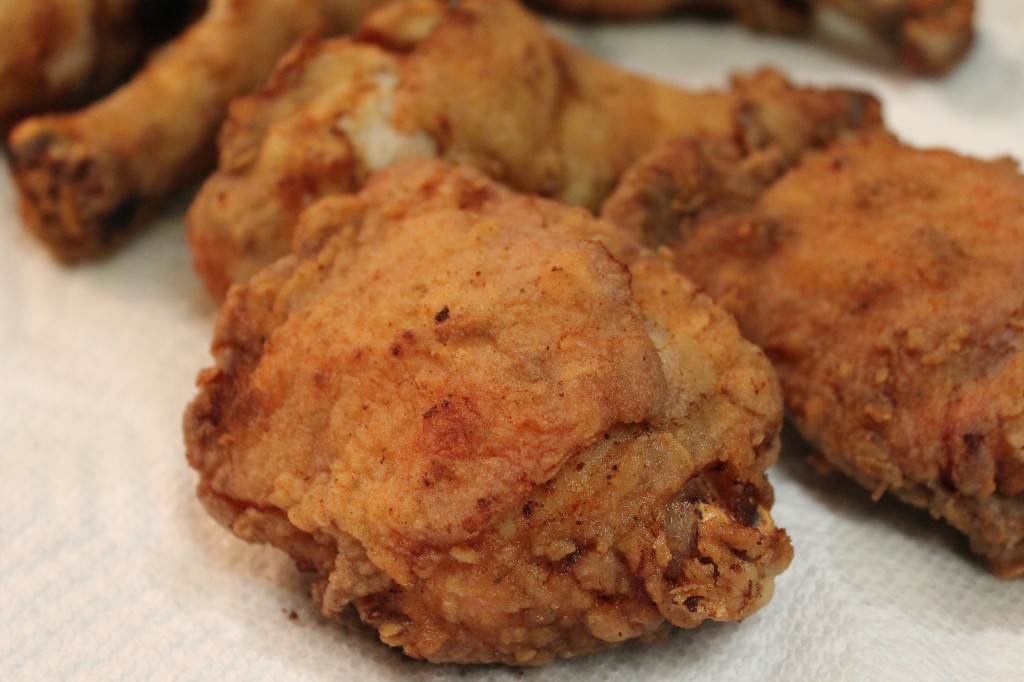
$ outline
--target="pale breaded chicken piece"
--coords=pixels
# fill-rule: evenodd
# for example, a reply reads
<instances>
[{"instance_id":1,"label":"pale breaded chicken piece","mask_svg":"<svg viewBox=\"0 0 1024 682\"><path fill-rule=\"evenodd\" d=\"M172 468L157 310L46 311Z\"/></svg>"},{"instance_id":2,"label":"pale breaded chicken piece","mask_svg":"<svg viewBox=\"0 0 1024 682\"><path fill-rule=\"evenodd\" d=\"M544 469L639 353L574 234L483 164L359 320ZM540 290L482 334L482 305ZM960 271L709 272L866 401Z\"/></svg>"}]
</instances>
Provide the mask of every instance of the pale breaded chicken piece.
<instances>
[{"instance_id":1,"label":"pale breaded chicken piece","mask_svg":"<svg viewBox=\"0 0 1024 682\"><path fill-rule=\"evenodd\" d=\"M74 262L107 254L146 219L171 193L212 165L215 156L214 137L224 118L230 100L257 87L298 38L313 33L335 34L353 28L366 11L386 0L211 0L205 14L179 37L160 50L130 82L82 111L29 118L14 129L9 140L13 176L18 188L23 219L60 261Z\"/></svg>"},{"instance_id":2,"label":"pale breaded chicken piece","mask_svg":"<svg viewBox=\"0 0 1024 682\"><path fill-rule=\"evenodd\" d=\"M410 2L386 8L370 16L355 37L302 46L287 57L263 89L234 103L221 137L220 168L208 179L189 211L189 238L198 271L215 297L287 251L291 230L301 209L325 194L355 191L374 170L411 157L441 157L470 164L518 189L596 208L625 168L656 142L674 134L702 134L760 140L782 136L788 148L800 144L800 130L819 124L804 122L805 112L831 111L846 126L870 125L879 119L877 102L858 92L797 90L771 71L738 81L733 91L691 92L618 70L552 38L535 19L514 2L469 0L454 6L441 2Z\"/></svg>"},{"instance_id":3,"label":"pale breaded chicken piece","mask_svg":"<svg viewBox=\"0 0 1024 682\"><path fill-rule=\"evenodd\" d=\"M801 432L831 464L879 496L888 492L945 520L968 536L972 550L984 557L997 576L1024 576L1024 266L1024 179L1012 161L983 162L944 151L913 149L882 133L851 137L824 151L811 153L774 183L765 166L733 154L681 143L654 152L625 176L620 191L610 198L602 215L673 246L678 266L735 315L745 336L764 348L780 377L789 414ZM714 185L719 196L674 214L663 207L691 196L714 196L700 184ZM651 181L668 176L678 178L674 186Z\"/></svg>"},{"instance_id":4,"label":"pale breaded chicken piece","mask_svg":"<svg viewBox=\"0 0 1024 682\"><path fill-rule=\"evenodd\" d=\"M532 0L533 4L575 16L626 19L650 17L678 10L717 11L727 13L752 29L796 33L808 31L817 14L830 10L851 19L874 36L895 47L904 66L912 72L929 75L945 74L965 56L973 41L974 0Z\"/></svg>"},{"instance_id":5,"label":"pale breaded chicken piece","mask_svg":"<svg viewBox=\"0 0 1024 682\"><path fill-rule=\"evenodd\" d=\"M197 3L178 0L0 0L0 110L0 132L5 134L20 117L45 111L68 108L103 94L128 77L147 51L181 25L188 13Z\"/></svg>"},{"instance_id":6,"label":"pale breaded chicken piece","mask_svg":"<svg viewBox=\"0 0 1024 682\"><path fill-rule=\"evenodd\" d=\"M318 576L312 595L327 617L353 605L386 643L429 661L531 665L599 650L633 638L654 641L673 628L745 618L770 600L774 578L791 560L790 542L769 516L773 495L764 471L777 457L782 408L777 383L763 354L740 337L732 319L670 266L588 211L513 192L469 168L418 159L375 174L360 194L328 197L304 212L293 252L228 293L212 344L217 366L203 372L184 421L189 462L200 472L199 497L212 515L244 539L276 545Z\"/></svg>"}]
</instances>

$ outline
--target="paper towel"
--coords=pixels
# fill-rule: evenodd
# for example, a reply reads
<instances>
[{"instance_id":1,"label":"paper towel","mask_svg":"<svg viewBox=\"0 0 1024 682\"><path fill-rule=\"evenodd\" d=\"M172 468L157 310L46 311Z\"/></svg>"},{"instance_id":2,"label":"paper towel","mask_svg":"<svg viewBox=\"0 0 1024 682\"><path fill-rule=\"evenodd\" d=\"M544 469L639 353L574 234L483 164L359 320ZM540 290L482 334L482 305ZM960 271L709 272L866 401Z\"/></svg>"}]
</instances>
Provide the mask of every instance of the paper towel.
<instances>
[{"instance_id":1,"label":"paper towel","mask_svg":"<svg viewBox=\"0 0 1024 682\"><path fill-rule=\"evenodd\" d=\"M504 668L436 666L411 661L381 644L351 616L337 623L318 618L306 595L309 585L276 550L246 545L213 523L194 499L195 477L184 462L180 423L198 369L206 365L215 311L191 270L183 235L184 197L113 259L68 269L55 264L19 225L13 192L5 176L0 185L0 678L5 680L212 679L358 679L520 679L525 674ZM962 537L936 521L887 499L875 505L864 492L838 477L820 477L803 462L799 440L791 436L772 478L778 495L774 515L793 537L797 557L777 582L774 601L743 624L711 624L676 634L659 647L633 646L524 673L531 679L900 680L1012 680L1024 678L1024 580L1005 582L992 577L967 552ZM633 69L691 86L722 86L729 72L776 64L800 83L863 87L881 95L891 126L910 143L947 146L979 156L1024 155L1024 2L981 2L978 45L964 64L947 79L913 79L886 65L827 51L821 45L748 32L734 26L679 20L627 26L558 27L597 54Z\"/></svg>"}]
</instances>

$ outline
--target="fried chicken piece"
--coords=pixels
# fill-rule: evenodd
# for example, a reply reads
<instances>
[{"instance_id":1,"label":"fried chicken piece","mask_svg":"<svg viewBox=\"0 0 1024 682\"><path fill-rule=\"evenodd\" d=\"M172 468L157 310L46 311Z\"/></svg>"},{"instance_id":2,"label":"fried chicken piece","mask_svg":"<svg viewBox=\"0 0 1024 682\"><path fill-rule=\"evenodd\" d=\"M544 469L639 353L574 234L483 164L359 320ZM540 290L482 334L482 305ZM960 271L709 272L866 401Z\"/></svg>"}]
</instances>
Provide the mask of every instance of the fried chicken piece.
<instances>
[{"instance_id":1,"label":"fried chicken piece","mask_svg":"<svg viewBox=\"0 0 1024 682\"><path fill-rule=\"evenodd\" d=\"M942 75L959 62L968 51L973 41L974 0L592 0L533 0L533 4L576 16L614 18L638 18L654 16L676 10L716 10L732 15L746 26L754 29L795 33L807 31L817 14L830 10L852 19L873 35L895 47L905 67L916 74Z\"/></svg>"},{"instance_id":2,"label":"fried chicken piece","mask_svg":"<svg viewBox=\"0 0 1024 682\"><path fill-rule=\"evenodd\" d=\"M895 46L905 67L913 72L928 75L942 75L962 60L972 46L974 35L973 20L976 0L810 0L819 9L826 8L833 9L855 20L875 35Z\"/></svg>"},{"instance_id":3,"label":"fried chicken piece","mask_svg":"<svg viewBox=\"0 0 1024 682\"><path fill-rule=\"evenodd\" d=\"M674 155L666 148L653 153L625 176L621 190L610 198L602 214L658 241L672 242L678 266L737 317L744 335L764 348L779 374L788 411L800 431L833 465L879 497L888 492L943 519L968 536L972 550L985 558L995 574L1008 578L1024 576L1024 295L1024 178L1011 160L984 162L937 150L917 150L881 132L843 140L826 150L808 154L801 163L773 183L770 168L739 155L676 142ZM723 200L697 201L675 216L664 206L713 193L701 188L702 182L715 186ZM668 175L681 179L671 187L651 180Z\"/></svg>"},{"instance_id":4,"label":"fried chicken piece","mask_svg":"<svg viewBox=\"0 0 1024 682\"><path fill-rule=\"evenodd\" d=\"M127 78L148 50L182 23L195 3L167 0L4 0L0 4L0 92L0 133L5 133L21 117L47 110L64 109L105 93Z\"/></svg>"},{"instance_id":5,"label":"fried chicken piece","mask_svg":"<svg viewBox=\"0 0 1024 682\"><path fill-rule=\"evenodd\" d=\"M731 318L671 267L591 212L512 192L472 169L421 159L382 170L359 194L330 196L305 211L293 252L228 293L212 344L217 366L199 375L200 392L185 414L188 461L200 472L199 497L212 515L245 540L275 544L318 577L312 594L326 616L334 616L351 604L387 643L427 661L532 665L609 647L629 639L656 640L673 628L747 617L771 598L773 579L792 558L788 538L770 519L772 492L764 471L777 457L782 405L777 384L763 353L741 338Z\"/></svg>"},{"instance_id":6,"label":"fried chicken piece","mask_svg":"<svg viewBox=\"0 0 1024 682\"><path fill-rule=\"evenodd\" d=\"M35 117L18 125L9 139L13 175L19 189L23 219L61 261L72 262L105 255L146 218L173 191L213 164L215 133L225 117L229 100L258 86L297 38L312 32L336 33L353 27L367 10L385 0L211 0L207 13L186 32L155 55L133 80L106 98L79 112Z\"/></svg>"},{"instance_id":7,"label":"fried chicken piece","mask_svg":"<svg viewBox=\"0 0 1024 682\"><path fill-rule=\"evenodd\" d=\"M624 19L643 19L680 11L723 13L736 18L746 26L760 30L795 32L805 30L812 16L812 9L805 0L528 0L531 4L570 16L585 18Z\"/></svg>"},{"instance_id":8,"label":"fried chicken piece","mask_svg":"<svg viewBox=\"0 0 1024 682\"><path fill-rule=\"evenodd\" d=\"M518 189L596 208L626 167L659 140L677 134L703 134L758 139L789 135L803 111L816 109L819 99L838 103L839 115L866 125L879 119L877 102L858 92L796 90L769 71L741 81L734 92L690 92L621 71L551 38L536 20L514 2L467 0L455 6L440 2L412 2L386 8L370 16L355 37L302 46L287 57L261 91L235 102L221 136L220 168L206 182L188 213L189 237L197 269L213 295L221 297L231 282L243 280L287 251L294 220L303 207L325 194L356 191L372 171L404 158L437 156L470 164Z\"/></svg>"}]
</instances>

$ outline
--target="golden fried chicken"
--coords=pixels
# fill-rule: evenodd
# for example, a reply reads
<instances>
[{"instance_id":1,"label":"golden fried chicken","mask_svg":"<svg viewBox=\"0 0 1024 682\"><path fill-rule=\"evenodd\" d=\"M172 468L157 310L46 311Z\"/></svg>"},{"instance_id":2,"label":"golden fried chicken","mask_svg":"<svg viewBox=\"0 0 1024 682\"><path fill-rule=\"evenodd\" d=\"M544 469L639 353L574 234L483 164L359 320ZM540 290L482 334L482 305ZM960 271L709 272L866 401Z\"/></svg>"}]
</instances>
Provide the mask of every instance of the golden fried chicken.
<instances>
[{"instance_id":1,"label":"golden fried chicken","mask_svg":"<svg viewBox=\"0 0 1024 682\"><path fill-rule=\"evenodd\" d=\"M474 170L421 159L380 171L359 194L328 197L304 212L293 252L229 292L212 345L217 365L199 375L200 392L185 414L188 460L200 473L199 496L211 514L245 540L275 544L318 577L312 595L328 617L352 605L386 642L424 660L532 665L605 648L629 639L655 640L674 627L745 618L770 600L774 578L791 560L790 544L768 515L773 496L764 471L777 457L782 401L764 354L740 337L732 319L670 266L588 211L512 192Z\"/></svg>"},{"instance_id":2,"label":"golden fried chicken","mask_svg":"<svg viewBox=\"0 0 1024 682\"><path fill-rule=\"evenodd\" d=\"M830 463L879 497L888 492L943 519L967 535L973 550L987 560L993 572L1004 577L1024 576L1024 267L1024 179L1012 161L983 162L944 151L912 149L884 133L850 137L823 151L809 153L800 164L773 182L771 167L727 152L678 142L653 153L625 176L620 190L609 199L603 215L658 241L673 243L678 266L735 315L745 336L764 348L780 376L788 412L802 433ZM674 213L666 205L686 207Z\"/></svg>"},{"instance_id":3,"label":"golden fried chicken","mask_svg":"<svg viewBox=\"0 0 1024 682\"><path fill-rule=\"evenodd\" d=\"M754 29L794 33L807 31L817 14L832 11L853 20L874 36L895 47L904 66L914 73L936 75L945 73L963 58L973 42L974 0L532 0L533 4L577 16L615 18L637 18L653 16L675 10L721 11L734 16L744 24Z\"/></svg>"},{"instance_id":4,"label":"golden fried chicken","mask_svg":"<svg viewBox=\"0 0 1024 682\"><path fill-rule=\"evenodd\" d=\"M264 80L280 57L302 36L316 32L335 34L352 28L369 9L386 0L211 0L205 14L183 34L159 51L127 85L80 112L34 117L17 126L9 139L13 175L19 189L23 219L61 261L73 262L106 254L136 228L168 195L214 163L214 135L223 121L230 100L255 88Z\"/></svg>"},{"instance_id":5,"label":"golden fried chicken","mask_svg":"<svg viewBox=\"0 0 1024 682\"><path fill-rule=\"evenodd\" d=\"M879 120L877 102L858 92L797 90L772 71L740 80L733 91L692 92L626 73L553 39L533 17L509 0L467 0L455 6L442 2L408 2L372 14L355 37L302 46L288 56L261 91L235 102L222 134L219 168L204 185L189 212L189 238L197 268L212 294L220 297L232 281L240 281L287 251L294 220L301 209L325 194L356 191L370 173L404 158L437 156L470 164L516 188L596 208L626 167L659 140L681 133L760 139L786 137L790 146L800 143L793 131L833 123L804 120L825 110L849 126L869 125Z\"/></svg>"},{"instance_id":6,"label":"golden fried chicken","mask_svg":"<svg viewBox=\"0 0 1024 682\"><path fill-rule=\"evenodd\" d=\"M181 24L189 10L198 3L178 0L0 0L0 120L0 133L5 133L15 121L23 116L49 110L64 109L100 95L122 82L150 48Z\"/></svg>"}]
</instances>

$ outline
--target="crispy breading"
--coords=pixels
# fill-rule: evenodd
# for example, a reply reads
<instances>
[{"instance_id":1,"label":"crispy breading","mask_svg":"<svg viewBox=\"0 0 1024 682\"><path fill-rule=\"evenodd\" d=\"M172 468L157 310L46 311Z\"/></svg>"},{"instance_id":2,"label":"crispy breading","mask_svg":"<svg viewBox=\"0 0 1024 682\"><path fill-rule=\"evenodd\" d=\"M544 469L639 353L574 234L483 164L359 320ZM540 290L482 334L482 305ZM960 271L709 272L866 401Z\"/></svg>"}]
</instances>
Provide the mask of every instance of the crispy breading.
<instances>
[{"instance_id":1,"label":"crispy breading","mask_svg":"<svg viewBox=\"0 0 1024 682\"><path fill-rule=\"evenodd\" d=\"M596 208L626 167L657 141L678 133L753 138L788 136L801 125L793 121L820 99L840 103L837 114L866 125L879 119L875 100L859 93L796 90L771 71L746 79L736 91L691 92L618 70L552 38L537 21L514 2L469 0L454 6L439 2L414 2L386 8L370 16L356 37L303 46L289 55L262 90L235 103L221 137L220 166L203 187L189 212L189 238L197 268L215 297L287 251L294 220L303 207L327 193L355 191L370 173L400 159L436 156L469 163L516 188Z\"/></svg>"},{"instance_id":2,"label":"crispy breading","mask_svg":"<svg viewBox=\"0 0 1024 682\"><path fill-rule=\"evenodd\" d=\"M9 140L13 175L19 189L23 219L61 261L73 262L106 254L152 213L169 194L212 165L215 154L213 142L230 100L257 87L298 37L317 32L333 34L352 28L369 8L385 0L211 0L205 14L183 34L159 51L129 83L80 112L33 117L16 127Z\"/></svg>"},{"instance_id":3,"label":"crispy breading","mask_svg":"<svg viewBox=\"0 0 1024 682\"><path fill-rule=\"evenodd\" d=\"M3 0L0 4L0 120L0 133L5 133L20 117L50 110L65 109L101 95L128 77L147 51L181 24L189 10L198 3L173 0Z\"/></svg>"},{"instance_id":4,"label":"crispy breading","mask_svg":"<svg viewBox=\"0 0 1024 682\"><path fill-rule=\"evenodd\" d=\"M212 515L246 540L273 543L318 576L312 595L329 617L352 605L386 642L424 660L532 665L605 648L635 637L650 642L673 628L747 617L770 599L774 577L788 565L792 553L787 537L770 519L772 493L764 472L777 456L782 407L777 384L762 352L740 338L733 320L662 260L586 210L512 192L468 167L421 159L392 167L374 176L360 194L327 197L304 212L293 252L229 292L212 345L217 365L199 375L199 394L185 415L188 460L200 473L199 496Z\"/></svg>"},{"instance_id":5,"label":"crispy breading","mask_svg":"<svg viewBox=\"0 0 1024 682\"><path fill-rule=\"evenodd\" d=\"M677 10L717 11L727 13L752 29L795 33L806 32L812 25L816 16L830 10L853 20L875 37L894 47L904 66L913 73L932 75L945 74L965 56L973 41L974 0L532 0L533 4L576 16L612 18L638 18L654 16Z\"/></svg>"},{"instance_id":6,"label":"crispy breading","mask_svg":"<svg viewBox=\"0 0 1024 682\"><path fill-rule=\"evenodd\" d=\"M626 175L621 193L610 198L603 215L647 232L656 241L673 243L679 269L701 284L736 317L745 336L765 348L781 379L788 412L802 433L836 467L879 496L888 492L945 520L968 536L972 549L987 560L993 572L1004 577L1024 576L1024 267L1024 178L1011 160L983 162L944 151L912 149L884 133L851 137L824 151L811 153L774 183L740 155L710 154L691 143L657 151ZM652 190L652 177L702 177L726 197L675 215L661 207L692 192L693 182Z\"/></svg>"}]
</instances>

